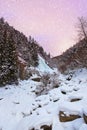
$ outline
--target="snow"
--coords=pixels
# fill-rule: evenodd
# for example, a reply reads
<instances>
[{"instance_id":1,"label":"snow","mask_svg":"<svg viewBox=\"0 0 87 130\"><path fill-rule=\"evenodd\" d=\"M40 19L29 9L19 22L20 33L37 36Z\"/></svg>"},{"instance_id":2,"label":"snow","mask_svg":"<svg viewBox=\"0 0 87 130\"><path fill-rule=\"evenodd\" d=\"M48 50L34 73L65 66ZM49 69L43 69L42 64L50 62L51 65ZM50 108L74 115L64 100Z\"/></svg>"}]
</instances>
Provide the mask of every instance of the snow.
<instances>
[{"instance_id":1,"label":"snow","mask_svg":"<svg viewBox=\"0 0 87 130\"><path fill-rule=\"evenodd\" d=\"M63 126L61 124L58 119L57 115L55 115L53 119L53 125L52 130L59 130L57 129L61 130L64 130Z\"/></svg>"},{"instance_id":2,"label":"snow","mask_svg":"<svg viewBox=\"0 0 87 130\"><path fill-rule=\"evenodd\" d=\"M28 130L29 128L29 130L33 128L37 128L38 129L39 128L40 130L40 125L47 125L45 124L50 125L52 121L52 117L51 116L53 115L44 115L42 116L37 116L35 117L37 118L33 118L36 116L27 117L25 118L27 119L23 119L18 126L17 128L16 126L16 130Z\"/></svg>"},{"instance_id":3,"label":"snow","mask_svg":"<svg viewBox=\"0 0 87 130\"><path fill-rule=\"evenodd\" d=\"M83 124L80 128L79 130L87 130L87 125L85 124Z\"/></svg>"},{"instance_id":4,"label":"snow","mask_svg":"<svg viewBox=\"0 0 87 130\"><path fill-rule=\"evenodd\" d=\"M83 113L87 114L87 71L84 67L83 69L79 69L74 71L72 78L68 82L67 77L70 75L63 75L58 73L58 78L61 82L60 86L49 91L48 94L44 95L37 96L35 93L36 88L40 83L32 80L33 77L37 77L34 75L28 80L20 81L18 86L14 85L8 85L2 88L0 88L0 130L30 130L34 128L40 130L42 125L48 125L48 126L52 125L52 130L87 130L87 126L83 118ZM63 110L66 115L70 115L72 114L77 115L77 114L81 116L81 118L77 119L76 120L64 123L64 122L61 123L59 119L59 111ZM40 72L44 67L44 72L47 71L52 72L51 68L48 68L48 66L46 66L43 59L41 59L43 62L40 64L39 69ZM71 102L71 99L76 99L74 98L79 98L82 100ZM44 65L47 69L45 71ZM66 92L65 95L62 91Z\"/></svg>"},{"instance_id":5,"label":"snow","mask_svg":"<svg viewBox=\"0 0 87 130\"><path fill-rule=\"evenodd\" d=\"M45 60L39 55L38 54L39 60L39 64L37 68L38 71L43 73L47 72L45 73L50 73L57 72L57 69L56 68L52 69L48 66Z\"/></svg>"},{"instance_id":6,"label":"snow","mask_svg":"<svg viewBox=\"0 0 87 130\"><path fill-rule=\"evenodd\" d=\"M77 119L73 121L65 123L62 123L62 125L64 129L65 130L80 130L80 126L81 128L84 123L83 119L82 118L78 118L80 119ZM83 130L84 130L84 129L83 128Z\"/></svg>"}]
</instances>

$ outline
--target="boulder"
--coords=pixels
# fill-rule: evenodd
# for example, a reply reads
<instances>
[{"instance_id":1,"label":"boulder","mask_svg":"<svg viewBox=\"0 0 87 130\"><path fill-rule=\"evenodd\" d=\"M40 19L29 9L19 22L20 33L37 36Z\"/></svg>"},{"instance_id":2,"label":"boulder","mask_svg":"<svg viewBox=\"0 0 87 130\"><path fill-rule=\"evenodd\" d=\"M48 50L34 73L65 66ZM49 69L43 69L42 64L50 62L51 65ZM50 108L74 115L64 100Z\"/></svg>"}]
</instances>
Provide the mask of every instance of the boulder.
<instances>
[{"instance_id":1,"label":"boulder","mask_svg":"<svg viewBox=\"0 0 87 130\"><path fill-rule=\"evenodd\" d=\"M87 108L86 106L83 110L83 117L86 124L87 124Z\"/></svg>"},{"instance_id":2,"label":"boulder","mask_svg":"<svg viewBox=\"0 0 87 130\"><path fill-rule=\"evenodd\" d=\"M82 100L81 98L74 98L70 100L70 102L74 102Z\"/></svg>"},{"instance_id":3,"label":"boulder","mask_svg":"<svg viewBox=\"0 0 87 130\"><path fill-rule=\"evenodd\" d=\"M44 125L40 127L41 129L46 130L52 130L52 125L48 126L49 125Z\"/></svg>"},{"instance_id":4,"label":"boulder","mask_svg":"<svg viewBox=\"0 0 87 130\"><path fill-rule=\"evenodd\" d=\"M36 82L40 82L41 78L37 77L38 78L32 78L32 80Z\"/></svg>"},{"instance_id":5,"label":"boulder","mask_svg":"<svg viewBox=\"0 0 87 130\"><path fill-rule=\"evenodd\" d=\"M59 118L60 122L65 122L72 121L76 119L81 118L81 116L77 114L78 115L74 114L76 115L72 114L68 114L70 115L65 114L65 112L64 111L60 111L59 114Z\"/></svg>"},{"instance_id":6,"label":"boulder","mask_svg":"<svg viewBox=\"0 0 87 130\"><path fill-rule=\"evenodd\" d=\"M87 124L87 115L85 114L83 114L83 117L86 124Z\"/></svg>"}]
</instances>

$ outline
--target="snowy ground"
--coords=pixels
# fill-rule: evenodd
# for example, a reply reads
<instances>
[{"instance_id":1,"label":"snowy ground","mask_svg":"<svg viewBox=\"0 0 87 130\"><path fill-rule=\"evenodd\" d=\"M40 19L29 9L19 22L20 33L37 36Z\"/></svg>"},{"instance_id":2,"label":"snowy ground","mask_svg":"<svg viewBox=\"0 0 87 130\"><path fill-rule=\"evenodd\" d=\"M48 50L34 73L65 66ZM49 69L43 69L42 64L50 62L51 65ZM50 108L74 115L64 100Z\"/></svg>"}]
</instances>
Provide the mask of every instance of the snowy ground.
<instances>
[{"instance_id":1,"label":"snowy ground","mask_svg":"<svg viewBox=\"0 0 87 130\"><path fill-rule=\"evenodd\" d=\"M67 80L69 76L69 75L64 76L60 74L60 76L58 76L58 81L60 78L61 82L60 87L54 89L50 91L49 92L47 95L44 95L36 97L35 93L36 85L37 87L40 83L39 82L35 82L31 80L24 81L20 81L19 85L18 86L12 85L14 86L7 86L4 88L0 88L0 130L30 130L33 128L35 128L35 130L40 130L40 126L45 125L52 125L52 130L87 130L87 126L84 121L83 119L83 114L84 110L86 113L87 109L87 70L85 69L81 70L77 70L73 75L71 80ZM64 110L68 112L67 114L72 113L76 114L76 113L80 115L82 118L76 119L76 120L65 123L61 123L59 120L59 116L58 115L60 110ZM70 102L71 98L72 100L74 98L79 98L82 100L74 102Z\"/></svg>"}]
</instances>

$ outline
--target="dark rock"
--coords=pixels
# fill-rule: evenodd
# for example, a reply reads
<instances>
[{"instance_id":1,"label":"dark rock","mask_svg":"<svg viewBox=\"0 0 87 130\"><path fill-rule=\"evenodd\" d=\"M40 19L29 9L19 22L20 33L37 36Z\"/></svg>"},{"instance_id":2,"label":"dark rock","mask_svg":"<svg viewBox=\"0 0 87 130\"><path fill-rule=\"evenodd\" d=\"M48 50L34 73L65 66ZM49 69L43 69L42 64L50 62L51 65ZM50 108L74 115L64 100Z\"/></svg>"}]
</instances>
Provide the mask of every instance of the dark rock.
<instances>
[{"instance_id":1,"label":"dark rock","mask_svg":"<svg viewBox=\"0 0 87 130\"><path fill-rule=\"evenodd\" d=\"M32 80L36 82L40 82L41 78L32 78Z\"/></svg>"},{"instance_id":2,"label":"dark rock","mask_svg":"<svg viewBox=\"0 0 87 130\"><path fill-rule=\"evenodd\" d=\"M59 115L60 122L65 122L72 121L76 119L81 118L81 116L80 115L76 115L72 114L71 116L71 113L68 117L64 112L65 111L61 111L60 110Z\"/></svg>"},{"instance_id":3,"label":"dark rock","mask_svg":"<svg viewBox=\"0 0 87 130\"><path fill-rule=\"evenodd\" d=\"M86 124L87 124L87 115L85 114L83 114L83 117Z\"/></svg>"},{"instance_id":4,"label":"dark rock","mask_svg":"<svg viewBox=\"0 0 87 130\"><path fill-rule=\"evenodd\" d=\"M70 102L74 102L82 100L83 99L77 98L73 98L75 99L71 99Z\"/></svg>"},{"instance_id":5,"label":"dark rock","mask_svg":"<svg viewBox=\"0 0 87 130\"><path fill-rule=\"evenodd\" d=\"M46 130L52 130L52 125L48 126L49 125L44 125L40 127L41 129Z\"/></svg>"},{"instance_id":6,"label":"dark rock","mask_svg":"<svg viewBox=\"0 0 87 130\"><path fill-rule=\"evenodd\" d=\"M66 94L66 92L65 91L61 91L62 94Z\"/></svg>"}]
</instances>

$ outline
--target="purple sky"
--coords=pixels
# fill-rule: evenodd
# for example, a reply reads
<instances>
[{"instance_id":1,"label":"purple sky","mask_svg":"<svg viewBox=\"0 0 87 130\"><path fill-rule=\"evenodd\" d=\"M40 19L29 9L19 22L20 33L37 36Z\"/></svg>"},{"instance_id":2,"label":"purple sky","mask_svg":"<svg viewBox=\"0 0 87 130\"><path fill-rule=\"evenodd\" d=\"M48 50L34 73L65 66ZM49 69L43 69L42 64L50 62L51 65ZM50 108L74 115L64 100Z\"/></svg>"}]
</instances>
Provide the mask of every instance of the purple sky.
<instances>
[{"instance_id":1,"label":"purple sky","mask_svg":"<svg viewBox=\"0 0 87 130\"><path fill-rule=\"evenodd\" d=\"M0 0L0 17L4 16L3 17L9 22L9 24L13 26L18 30L22 32L27 36L31 35L32 36L39 42L39 44L43 46L46 51L51 53L54 57L55 56L62 53L64 51L71 46L76 43L76 35L75 24L78 22L77 17L82 16L86 16L87 12L87 0Z\"/></svg>"}]
</instances>

